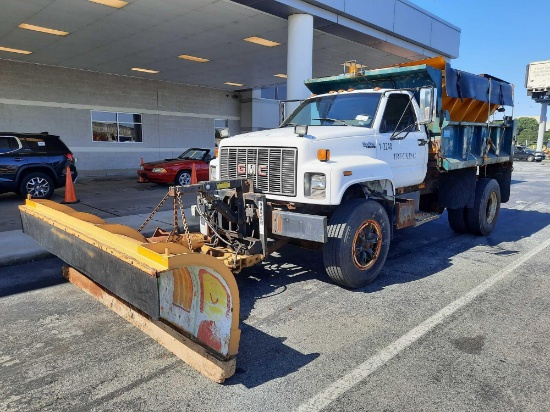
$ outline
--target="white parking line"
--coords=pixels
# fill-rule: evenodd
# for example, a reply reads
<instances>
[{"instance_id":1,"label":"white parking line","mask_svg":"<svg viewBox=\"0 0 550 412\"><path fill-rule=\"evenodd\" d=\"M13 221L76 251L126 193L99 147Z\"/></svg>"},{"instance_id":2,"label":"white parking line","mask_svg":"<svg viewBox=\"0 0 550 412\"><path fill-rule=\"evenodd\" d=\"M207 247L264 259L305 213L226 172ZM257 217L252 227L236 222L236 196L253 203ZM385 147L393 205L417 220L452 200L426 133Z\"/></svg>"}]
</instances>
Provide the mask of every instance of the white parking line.
<instances>
[{"instance_id":1,"label":"white parking line","mask_svg":"<svg viewBox=\"0 0 550 412\"><path fill-rule=\"evenodd\" d=\"M550 238L518 259L504 271L496 274L480 284L467 293L439 311L435 314L364 362L337 381L299 406L295 411L300 412L307 412L320 411L349 390L360 383L396 356L435 328L460 309L485 292L500 281L517 276L516 269L546 248L550 246Z\"/></svg>"}]
</instances>

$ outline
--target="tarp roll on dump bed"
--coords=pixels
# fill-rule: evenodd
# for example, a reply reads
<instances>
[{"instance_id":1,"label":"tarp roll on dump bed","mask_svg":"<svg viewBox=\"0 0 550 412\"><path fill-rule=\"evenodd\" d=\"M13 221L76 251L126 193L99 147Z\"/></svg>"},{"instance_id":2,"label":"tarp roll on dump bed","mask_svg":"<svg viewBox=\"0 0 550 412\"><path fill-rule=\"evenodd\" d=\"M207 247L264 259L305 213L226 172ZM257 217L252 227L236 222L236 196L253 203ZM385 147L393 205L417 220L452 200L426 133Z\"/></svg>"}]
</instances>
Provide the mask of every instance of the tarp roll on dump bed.
<instances>
[{"instance_id":1,"label":"tarp roll on dump bed","mask_svg":"<svg viewBox=\"0 0 550 412\"><path fill-rule=\"evenodd\" d=\"M360 89L371 89L377 87L389 89L410 89L425 86L432 86L439 90L438 97L438 110L445 110L449 112L451 121L460 122L483 123L501 106L513 106L513 86L509 83L487 74L477 75L454 69L441 56L427 59L404 63L394 66L369 70L361 70L336 76L306 80L306 85L313 93L320 94L347 88Z\"/></svg>"}]
</instances>

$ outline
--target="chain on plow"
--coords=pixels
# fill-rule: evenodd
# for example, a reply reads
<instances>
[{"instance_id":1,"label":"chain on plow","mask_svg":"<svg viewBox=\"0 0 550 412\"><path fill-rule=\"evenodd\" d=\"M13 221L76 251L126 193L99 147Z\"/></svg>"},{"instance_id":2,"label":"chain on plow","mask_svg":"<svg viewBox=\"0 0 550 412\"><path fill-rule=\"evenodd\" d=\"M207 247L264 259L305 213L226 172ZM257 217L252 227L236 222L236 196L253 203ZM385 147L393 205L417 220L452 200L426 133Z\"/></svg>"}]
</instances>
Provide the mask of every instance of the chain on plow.
<instances>
[{"instance_id":1,"label":"chain on plow","mask_svg":"<svg viewBox=\"0 0 550 412\"><path fill-rule=\"evenodd\" d=\"M190 250L192 250L192 244L190 235L187 223L183 205L180 191L178 186L176 189L176 195L175 199L177 199L181 216L184 232L186 236L188 244ZM175 209L175 219L177 219L177 212ZM175 230L177 230L177 225L175 225Z\"/></svg>"},{"instance_id":2,"label":"chain on plow","mask_svg":"<svg viewBox=\"0 0 550 412\"><path fill-rule=\"evenodd\" d=\"M155 214L165 202L169 196L168 192L155 208L149 216L140 227L139 226L138 232L141 232L144 227L148 224Z\"/></svg>"},{"instance_id":3,"label":"chain on plow","mask_svg":"<svg viewBox=\"0 0 550 412\"><path fill-rule=\"evenodd\" d=\"M178 209L179 209L183 226L189 249L192 250L192 243L190 234L184 210L182 199L182 195L178 187L176 187L173 206L174 216L173 223L174 221L174 229L170 234L168 238L169 239L173 236L177 236L179 233L179 228ZM153 217L166 201L170 195L168 192L164 197L159 203L140 227L139 226L138 232L141 232L144 227L150 222Z\"/></svg>"}]
</instances>

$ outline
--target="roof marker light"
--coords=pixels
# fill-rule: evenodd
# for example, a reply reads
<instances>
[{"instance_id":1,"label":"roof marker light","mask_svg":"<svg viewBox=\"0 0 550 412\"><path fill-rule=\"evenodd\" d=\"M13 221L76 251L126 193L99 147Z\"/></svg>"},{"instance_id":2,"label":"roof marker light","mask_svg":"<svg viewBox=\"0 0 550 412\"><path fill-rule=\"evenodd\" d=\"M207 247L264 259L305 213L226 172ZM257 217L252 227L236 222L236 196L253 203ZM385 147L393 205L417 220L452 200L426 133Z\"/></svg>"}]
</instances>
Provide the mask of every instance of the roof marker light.
<instances>
[{"instance_id":1,"label":"roof marker light","mask_svg":"<svg viewBox=\"0 0 550 412\"><path fill-rule=\"evenodd\" d=\"M57 30L40 26L28 24L27 23L23 23L18 26L18 27L24 29L55 35L62 36L66 36L71 33L65 31Z\"/></svg>"},{"instance_id":2,"label":"roof marker light","mask_svg":"<svg viewBox=\"0 0 550 412\"><path fill-rule=\"evenodd\" d=\"M129 4L128 2L120 0L90 0L88 1L115 8L120 8L124 7Z\"/></svg>"},{"instance_id":3,"label":"roof marker light","mask_svg":"<svg viewBox=\"0 0 550 412\"><path fill-rule=\"evenodd\" d=\"M243 40L248 42L253 43L267 47L273 47L278 46L282 43L280 43L262 38L257 36L253 36L243 39Z\"/></svg>"}]
</instances>

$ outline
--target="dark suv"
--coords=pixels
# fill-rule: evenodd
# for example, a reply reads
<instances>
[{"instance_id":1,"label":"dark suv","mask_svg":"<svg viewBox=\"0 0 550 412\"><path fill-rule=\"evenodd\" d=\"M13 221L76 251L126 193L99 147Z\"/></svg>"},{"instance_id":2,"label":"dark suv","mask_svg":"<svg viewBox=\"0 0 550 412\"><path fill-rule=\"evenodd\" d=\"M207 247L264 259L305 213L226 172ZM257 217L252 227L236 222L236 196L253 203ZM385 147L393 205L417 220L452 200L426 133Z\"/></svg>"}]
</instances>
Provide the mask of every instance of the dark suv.
<instances>
[{"instance_id":1,"label":"dark suv","mask_svg":"<svg viewBox=\"0 0 550 412\"><path fill-rule=\"evenodd\" d=\"M531 162L535 161L539 162L544 160L543 152L537 152L525 146L516 146L513 156L514 160L525 160Z\"/></svg>"},{"instance_id":2,"label":"dark suv","mask_svg":"<svg viewBox=\"0 0 550 412\"><path fill-rule=\"evenodd\" d=\"M23 196L29 194L35 198L48 198L52 196L54 189L65 185L66 179L66 167L69 165L73 181L77 179L77 172L74 164L75 160L72 153L58 136L51 135L46 132L40 133L16 133L0 132L0 193L9 192L16 192Z\"/></svg>"}]
</instances>

